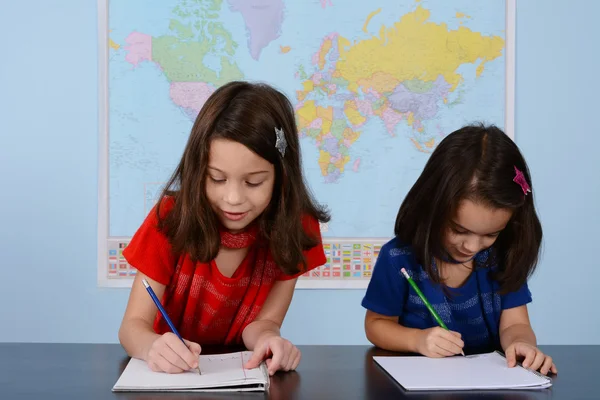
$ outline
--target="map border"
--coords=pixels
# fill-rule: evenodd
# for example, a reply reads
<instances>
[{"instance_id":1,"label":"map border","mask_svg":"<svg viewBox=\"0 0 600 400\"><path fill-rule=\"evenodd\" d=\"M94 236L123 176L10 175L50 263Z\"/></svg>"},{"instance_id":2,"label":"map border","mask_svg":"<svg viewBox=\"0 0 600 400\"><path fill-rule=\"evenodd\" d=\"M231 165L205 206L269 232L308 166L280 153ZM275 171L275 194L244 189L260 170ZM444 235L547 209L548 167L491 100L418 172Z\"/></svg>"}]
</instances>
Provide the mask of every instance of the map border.
<instances>
[{"instance_id":1,"label":"map border","mask_svg":"<svg viewBox=\"0 0 600 400\"><path fill-rule=\"evenodd\" d=\"M97 243L97 287L127 288L131 287L133 280L127 269L125 272L126 278L109 278L109 264L108 260L109 242L128 241L130 237L109 237L110 212L109 195L109 122L108 87L109 53L108 4L110 0L98 0L98 96L99 101L98 136L98 205L97 224L98 230ZM515 58L516 0L505 0L506 14L505 27L505 133L514 140L515 108ZM369 278L352 279L348 278L314 279L300 277L297 281L296 289L365 289L369 283ZM359 243L387 242L390 238L349 238L323 237L324 243L354 242Z\"/></svg>"}]
</instances>

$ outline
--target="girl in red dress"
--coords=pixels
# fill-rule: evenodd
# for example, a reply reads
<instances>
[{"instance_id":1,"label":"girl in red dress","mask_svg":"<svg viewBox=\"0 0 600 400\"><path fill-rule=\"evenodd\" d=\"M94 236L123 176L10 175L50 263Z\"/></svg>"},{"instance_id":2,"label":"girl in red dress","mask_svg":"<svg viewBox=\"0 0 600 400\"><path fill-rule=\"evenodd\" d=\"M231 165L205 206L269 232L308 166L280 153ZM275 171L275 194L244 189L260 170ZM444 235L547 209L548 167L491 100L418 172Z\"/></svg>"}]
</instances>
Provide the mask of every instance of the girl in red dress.
<instances>
[{"instance_id":1,"label":"girl in red dress","mask_svg":"<svg viewBox=\"0 0 600 400\"><path fill-rule=\"evenodd\" d=\"M197 367L202 345L215 344L229 345L242 344L255 353L246 366L252 369L265 359L270 373L295 369L300 361L300 352L293 344L280 336L280 328L292 298L297 277L326 262L318 224L329 220L329 214L314 201L303 179L298 135L292 105L283 94L267 85L232 81L216 90L205 103L194 124L182 158L155 206L122 254L137 271L119 333L120 342L130 356L145 360L153 370L176 373ZM142 284L142 279L146 279L162 302L168 315L185 341L186 346L171 331Z\"/></svg>"}]
</instances>

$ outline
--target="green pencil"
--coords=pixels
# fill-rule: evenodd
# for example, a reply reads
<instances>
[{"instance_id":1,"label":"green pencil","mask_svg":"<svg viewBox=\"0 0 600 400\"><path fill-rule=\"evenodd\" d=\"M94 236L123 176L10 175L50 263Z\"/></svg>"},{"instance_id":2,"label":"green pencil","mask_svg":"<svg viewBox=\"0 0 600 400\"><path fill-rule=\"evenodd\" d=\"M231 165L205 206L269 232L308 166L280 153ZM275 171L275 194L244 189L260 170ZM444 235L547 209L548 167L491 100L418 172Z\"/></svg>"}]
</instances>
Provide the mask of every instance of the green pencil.
<instances>
[{"instance_id":1,"label":"green pencil","mask_svg":"<svg viewBox=\"0 0 600 400\"><path fill-rule=\"evenodd\" d=\"M429 311L440 326L441 327L449 332L448 328L440 317L421 291L416 284L409 275L405 268L402 268L401 271L409 283L421 299ZM461 353L464 357L464 351L461 351Z\"/></svg>"}]
</instances>

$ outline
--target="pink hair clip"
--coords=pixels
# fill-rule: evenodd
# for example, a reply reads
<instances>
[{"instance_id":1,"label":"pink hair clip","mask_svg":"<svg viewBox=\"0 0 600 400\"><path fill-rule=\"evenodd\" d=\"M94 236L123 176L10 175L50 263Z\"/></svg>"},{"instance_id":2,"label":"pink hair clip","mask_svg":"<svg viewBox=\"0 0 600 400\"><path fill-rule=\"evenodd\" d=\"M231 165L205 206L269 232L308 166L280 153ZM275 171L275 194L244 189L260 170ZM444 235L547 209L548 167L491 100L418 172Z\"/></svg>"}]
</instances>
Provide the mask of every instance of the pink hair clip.
<instances>
[{"instance_id":1,"label":"pink hair clip","mask_svg":"<svg viewBox=\"0 0 600 400\"><path fill-rule=\"evenodd\" d=\"M515 166L514 165L515 172L516 174L513 180L515 182L520 185L522 190L523 190L524 195L528 195L526 194L531 191L530 187L525 178L522 172Z\"/></svg>"}]
</instances>

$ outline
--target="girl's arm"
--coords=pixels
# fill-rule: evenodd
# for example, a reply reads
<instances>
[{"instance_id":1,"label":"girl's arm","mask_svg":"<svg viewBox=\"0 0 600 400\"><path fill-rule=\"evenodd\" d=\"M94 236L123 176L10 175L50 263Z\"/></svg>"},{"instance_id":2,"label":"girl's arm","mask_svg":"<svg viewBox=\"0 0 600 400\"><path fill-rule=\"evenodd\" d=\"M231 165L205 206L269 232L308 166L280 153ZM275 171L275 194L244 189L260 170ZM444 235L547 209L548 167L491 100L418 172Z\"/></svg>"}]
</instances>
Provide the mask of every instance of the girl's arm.
<instances>
[{"instance_id":1,"label":"girl's arm","mask_svg":"<svg viewBox=\"0 0 600 400\"><path fill-rule=\"evenodd\" d=\"M518 357L523 359L522 366L535 370L539 370L544 375L550 372L557 373L557 369L550 356L546 355L537 348L537 344L536 337L531 326L526 305L503 310L500 319L500 323L499 332L501 345L505 353L509 367L515 367Z\"/></svg>"},{"instance_id":2,"label":"girl's arm","mask_svg":"<svg viewBox=\"0 0 600 400\"><path fill-rule=\"evenodd\" d=\"M174 333L168 333L162 336L154 332L152 325L157 312L156 306L147 292L141 280L146 279L159 299L163 296L166 286L155 281L138 271L134 280L126 310L119 331L119 341L129 356L147 361L148 365L154 370L174 373L188 370L197 366L197 358L200 353L200 348L198 344L186 341L187 348Z\"/></svg>"},{"instance_id":3,"label":"girl's arm","mask_svg":"<svg viewBox=\"0 0 600 400\"><path fill-rule=\"evenodd\" d=\"M409 352L418 353L417 347L418 339L421 332L420 329L409 328L405 327L398 323L398 316L387 316L367 310L365 317L365 332L368 340L376 346L386 350L402 352Z\"/></svg>"},{"instance_id":4,"label":"girl's arm","mask_svg":"<svg viewBox=\"0 0 600 400\"><path fill-rule=\"evenodd\" d=\"M365 330L368 340L376 346L387 350L403 352L419 353L429 357L442 357L455 355L461 352L464 344L459 333L455 332L447 331L439 327L422 330L413 328L408 328L398 323L398 316L387 316L367 310L365 318Z\"/></svg>"},{"instance_id":5,"label":"girl's arm","mask_svg":"<svg viewBox=\"0 0 600 400\"><path fill-rule=\"evenodd\" d=\"M294 370L300 362L300 351L290 342L280 337L280 328L287 312L292 299L297 278L275 282L261 310L253 322L247 325L242 334L242 338L245 345L249 350L254 350L254 354L251 360L247 363L246 368L253 368L259 365L262 360L272 354L272 358L266 362L271 375L278 370Z\"/></svg>"},{"instance_id":6,"label":"girl's arm","mask_svg":"<svg viewBox=\"0 0 600 400\"><path fill-rule=\"evenodd\" d=\"M153 321L157 311L154 303L142 283L142 279L146 279L151 286L158 298L161 300L165 290L165 286L149 278L139 271L134 279L125 313L119 331L119 339L122 345L129 356L145 360L149 349L151 345L160 335L156 334L153 329Z\"/></svg>"},{"instance_id":7,"label":"girl's arm","mask_svg":"<svg viewBox=\"0 0 600 400\"><path fill-rule=\"evenodd\" d=\"M524 305L517 307L503 310L500 319L500 340L503 350L506 350L510 345L516 341L529 344L534 347L537 346L536 337L531 326L526 305Z\"/></svg>"}]
</instances>

